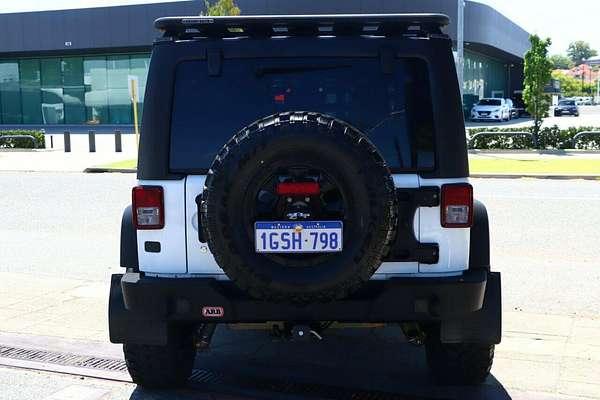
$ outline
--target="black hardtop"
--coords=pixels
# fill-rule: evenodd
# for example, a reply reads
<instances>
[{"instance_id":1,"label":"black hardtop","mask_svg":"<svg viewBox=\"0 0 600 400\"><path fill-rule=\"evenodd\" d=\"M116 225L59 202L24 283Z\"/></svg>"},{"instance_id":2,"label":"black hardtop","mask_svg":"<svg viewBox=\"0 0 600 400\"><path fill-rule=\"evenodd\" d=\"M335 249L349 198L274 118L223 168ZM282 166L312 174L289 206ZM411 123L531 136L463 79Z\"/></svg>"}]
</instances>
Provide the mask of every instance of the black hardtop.
<instances>
[{"instance_id":1,"label":"black hardtop","mask_svg":"<svg viewBox=\"0 0 600 400\"><path fill-rule=\"evenodd\" d=\"M171 125L176 71L183 62L200 60L206 62L206 68L197 72L220 78L225 65L239 60L260 58L305 59L320 57L374 58L380 60L376 65L384 71L394 67L395 60L406 58L422 60L427 69L429 77L431 98L434 129L435 170L419 173L425 178L455 178L468 176L468 162L462 106L452 50L452 43L448 36L441 33L441 27L448 23L448 17L440 14L387 14L381 15L257 16L223 17L172 17L157 19L155 26L164 31L164 37L156 42L153 48L146 89L138 163L138 178L151 180L180 179L186 175L170 170L170 156ZM365 30L365 26L377 27L377 32ZM218 93L205 94L207 102ZM242 40L225 40L232 35ZM231 110L232 119L236 114L236 110ZM332 36L324 41L320 36Z\"/></svg>"},{"instance_id":2,"label":"black hardtop","mask_svg":"<svg viewBox=\"0 0 600 400\"><path fill-rule=\"evenodd\" d=\"M411 33L441 34L441 28L449 24L449 17L442 14L348 14L326 15L277 15L233 16L190 16L158 18L155 22L155 27L164 32L164 36L184 39L196 36L210 37L255 36L275 36L279 35L294 36L312 36L328 34L338 36L345 36L369 34L389 36L393 35Z\"/></svg>"}]
</instances>

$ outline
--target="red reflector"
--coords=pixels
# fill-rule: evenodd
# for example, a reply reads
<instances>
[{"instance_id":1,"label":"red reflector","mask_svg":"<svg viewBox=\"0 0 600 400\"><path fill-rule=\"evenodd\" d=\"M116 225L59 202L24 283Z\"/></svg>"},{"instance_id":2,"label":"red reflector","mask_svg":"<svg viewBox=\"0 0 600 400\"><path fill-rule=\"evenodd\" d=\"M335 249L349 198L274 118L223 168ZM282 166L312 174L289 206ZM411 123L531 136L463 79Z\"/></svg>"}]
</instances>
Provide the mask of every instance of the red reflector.
<instances>
[{"instance_id":1,"label":"red reflector","mask_svg":"<svg viewBox=\"0 0 600 400\"><path fill-rule=\"evenodd\" d=\"M159 186L138 186L133 188L132 193L133 220L134 226L138 229L162 229L164 226L164 201L163 188Z\"/></svg>"},{"instance_id":2,"label":"red reflector","mask_svg":"<svg viewBox=\"0 0 600 400\"><path fill-rule=\"evenodd\" d=\"M280 103L284 103L285 101L285 95L283 94L278 94L280 95L275 95L274 98L275 102Z\"/></svg>"},{"instance_id":3,"label":"red reflector","mask_svg":"<svg viewBox=\"0 0 600 400\"><path fill-rule=\"evenodd\" d=\"M466 183L452 184L442 185L441 196L441 226L448 228L464 228L472 226L473 204L473 190L471 185Z\"/></svg>"},{"instance_id":4,"label":"red reflector","mask_svg":"<svg viewBox=\"0 0 600 400\"><path fill-rule=\"evenodd\" d=\"M281 183L277 184L276 189L276 193L281 196L302 195L309 196L314 195L318 195L320 192L320 187L318 183L310 182L304 183Z\"/></svg>"}]
</instances>

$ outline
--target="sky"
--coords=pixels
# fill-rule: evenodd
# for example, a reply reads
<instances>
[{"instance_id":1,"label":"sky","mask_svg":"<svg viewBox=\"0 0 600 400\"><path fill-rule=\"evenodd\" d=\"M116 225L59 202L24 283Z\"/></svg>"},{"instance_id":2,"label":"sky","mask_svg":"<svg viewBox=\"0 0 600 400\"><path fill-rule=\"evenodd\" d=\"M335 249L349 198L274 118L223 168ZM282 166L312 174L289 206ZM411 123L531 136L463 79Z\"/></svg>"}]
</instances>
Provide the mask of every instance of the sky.
<instances>
[{"instance_id":1,"label":"sky","mask_svg":"<svg viewBox=\"0 0 600 400\"><path fill-rule=\"evenodd\" d=\"M600 0L580 0L576 1L552 0L476 0L494 8L512 20L531 33L536 33L541 36L551 38L553 43L551 49L552 54L561 53L565 54L570 43L576 40L586 40L600 55Z\"/></svg>"},{"instance_id":2,"label":"sky","mask_svg":"<svg viewBox=\"0 0 600 400\"><path fill-rule=\"evenodd\" d=\"M490 5L531 33L536 33L542 36L551 38L553 42L551 53L566 53L569 43L576 40L585 40L600 53L600 0L578 0L573 2L561 0L475 0L482 3ZM0 13L76 8L161 2L159 0L0 0Z\"/></svg>"}]
</instances>

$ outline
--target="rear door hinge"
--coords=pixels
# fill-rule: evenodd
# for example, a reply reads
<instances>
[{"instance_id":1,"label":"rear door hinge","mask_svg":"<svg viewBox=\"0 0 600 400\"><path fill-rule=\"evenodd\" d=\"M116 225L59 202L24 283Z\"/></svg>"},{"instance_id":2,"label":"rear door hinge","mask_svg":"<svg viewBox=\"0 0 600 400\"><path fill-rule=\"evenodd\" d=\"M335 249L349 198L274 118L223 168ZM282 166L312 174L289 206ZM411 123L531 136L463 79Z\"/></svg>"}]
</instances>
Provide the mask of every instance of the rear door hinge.
<instances>
[{"instance_id":1,"label":"rear door hinge","mask_svg":"<svg viewBox=\"0 0 600 400\"><path fill-rule=\"evenodd\" d=\"M418 188L396 188L396 194L398 205L398 221L395 238L391 244L389 253L383 260L387 262L418 262L424 264L437 264L439 259L439 246L435 243L422 243L415 237L413 224L415 213L419 207L436 207L440 205L440 189L436 186L426 186Z\"/></svg>"}]
</instances>

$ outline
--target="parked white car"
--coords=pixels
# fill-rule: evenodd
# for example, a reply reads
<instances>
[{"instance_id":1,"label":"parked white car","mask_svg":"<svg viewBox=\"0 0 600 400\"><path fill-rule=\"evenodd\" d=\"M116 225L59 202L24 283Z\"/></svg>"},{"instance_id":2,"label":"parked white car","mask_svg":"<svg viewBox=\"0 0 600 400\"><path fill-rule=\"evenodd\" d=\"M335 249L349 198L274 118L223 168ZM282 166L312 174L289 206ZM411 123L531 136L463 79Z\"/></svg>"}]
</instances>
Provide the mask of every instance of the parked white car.
<instances>
[{"instance_id":1,"label":"parked white car","mask_svg":"<svg viewBox=\"0 0 600 400\"><path fill-rule=\"evenodd\" d=\"M505 98L483 98L471 108L471 121L488 121L492 120L497 121L508 121L511 117L511 110Z\"/></svg>"}]
</instances>

